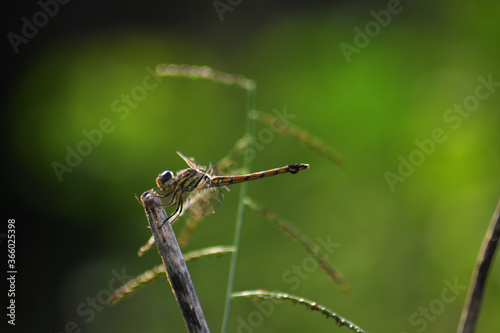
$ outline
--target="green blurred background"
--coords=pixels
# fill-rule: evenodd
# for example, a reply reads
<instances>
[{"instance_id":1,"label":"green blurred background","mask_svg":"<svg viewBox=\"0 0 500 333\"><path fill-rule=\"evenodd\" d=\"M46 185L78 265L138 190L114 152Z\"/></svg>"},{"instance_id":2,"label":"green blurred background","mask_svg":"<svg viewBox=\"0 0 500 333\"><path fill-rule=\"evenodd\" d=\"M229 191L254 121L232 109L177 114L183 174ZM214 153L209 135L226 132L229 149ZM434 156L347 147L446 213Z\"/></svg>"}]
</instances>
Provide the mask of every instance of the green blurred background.
<instances>
[{"instance_id":1,"label":"green blurred background","mask_svg":"<svg viewBox=\"0 0 500 333\"><path fill-rule=\"evenodd\" d=\"M317 268L295 286L283 277L296 266L301 267L309 255L260 216L246 211L235 291L261 288L292 293L316 301L372 332L454 332L467 291L449 291L449 284L468 285L479 247L500 194L500 86L492 86L489 96L455 122L446 121L447 110L473 100L482 78L500 82L500 6L495 2L402 2L385 26L376 23L373 13L388 9L388 1L316 1L293 5L283 1L241 2L219 16L212 2L123 2L118 5L93 2L60 4L57 12L16 54L8 38L4 39L2 118L5 151L4 168L5 217L17 220L17 331L65 332L74 325L83 332L184 332L184 323L165 278L110 308L103 304L117 273L132 277L161 262L155 250L140 259L135 253L150 236L143 210L133 196L153 187L156 174L166 169L177 171L186 167L175 151L195 157L202 165L223 158L244 133L246 96L242 89L201 80L164 78L125 114L113 112L113 102L143 85L149 69L163 63L206 65L225 72L242 74L257 82L257 109L272 113L273 108L295 116L290 122L323 139L346 158L345 170L292 139L275 134L252 162L252 172L299 162L311 164L310 169L295 176L286 175L249 184L249 195L290 221L313 239L328 239L339 245L328 258L352 286L351 294L344 294ZM251 300L235 299L229 332L300 332L349 331L315 313L290 304L275 305L265 316ZM211 330L220 331L229 266L228 257L202 259L188 265ZM236 184L216 213L201 223L186 251L216 245L231 245L239 190ZM52 165L55 161L65 164L68 146L74 149L86 139L83 132L98 129L103 118L112 122L112 128L78 165L58 179ZM500 267L497 255L488 283L477 332L495 332L500 308ZM426 141L441 127L445 136L410 174L391 188L385 177L386 172L397 174L401 159L418 156L415 140ZM24 16L31 20L42 8L35 1L9 5L3 31L21 34ZM364 31L368 23L372 37L347 58L340 47L344 42L355 46L356 27ZM256 327L241 328L242 320ZM174 225L180 231L183 220ZM266 125L257 124L256 133Z\"/></svg>"}]
</instances>

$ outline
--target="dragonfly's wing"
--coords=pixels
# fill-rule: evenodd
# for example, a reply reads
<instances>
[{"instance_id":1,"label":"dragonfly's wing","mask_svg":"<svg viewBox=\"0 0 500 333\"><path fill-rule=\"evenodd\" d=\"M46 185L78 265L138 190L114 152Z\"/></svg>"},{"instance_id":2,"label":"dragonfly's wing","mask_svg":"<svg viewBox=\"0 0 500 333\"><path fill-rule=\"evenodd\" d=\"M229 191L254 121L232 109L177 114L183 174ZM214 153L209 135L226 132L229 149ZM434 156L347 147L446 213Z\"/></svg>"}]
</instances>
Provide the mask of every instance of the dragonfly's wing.
<instances>
[{"instance_id":1,"label":"dragonfly's wing","mask_svg":"<svg viewBox=\"0 0 500 333\"><path fill-rule=\"evenodd\" d=\"M211 176L218 176L219 174L219 172L217 168L214 163L210 162L210 166L208 169L207 174ZM217 186L213 182L209 181L211 182L207 182L204 184L199 185L199 188L212 187L213 187ZM220 187L224 188L225 190L229 192L231 190L226 186L219 186Z\"/></svg>"},{"instance_id":2,"label":"dragonfly's wing","mask_svg":"<svg viewBox=\"0 0 500 333\"><path fill-rule=\"evenodd\" d=\"M218 175L218 171L214 163L210 162L209 168L208 169L207 174L211 176L215 176Z\"/></svg>"},{"instance_id":3,"label":"dragonfly's wing","mask_svg":"<svg viewBox=\"0 0 500 333\"><path fill-rule=\"evenodd\" d=\"M190 158L186 156L179 152L176 153L180 156L180 157L184 159L184 160L191 168L203 171L206 171L207 169L208 168L198 163L192 158Z\"/></svg>"},{"instance_id":4,"label":"dragonfly's wing","mask_svg":"<svg viewBox=\"0 0 500 333\"><path fill-rule=\"evenodd\" d=\"M194 217L199 218L203 217L207 215L213 214L223 201L224 196L221 190L217 187L204 187L204 188L193 191L188 198L188 201L185 206L190 214Z\"/></svg>"}]
</instances>

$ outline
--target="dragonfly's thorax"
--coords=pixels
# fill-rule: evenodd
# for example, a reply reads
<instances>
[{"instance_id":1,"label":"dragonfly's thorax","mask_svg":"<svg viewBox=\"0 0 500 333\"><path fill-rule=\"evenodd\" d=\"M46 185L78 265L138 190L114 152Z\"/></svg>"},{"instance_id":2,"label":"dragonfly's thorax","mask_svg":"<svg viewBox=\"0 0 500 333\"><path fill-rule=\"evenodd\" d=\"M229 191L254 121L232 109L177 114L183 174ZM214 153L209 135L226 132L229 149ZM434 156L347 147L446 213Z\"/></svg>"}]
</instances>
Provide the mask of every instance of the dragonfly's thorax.
<instances>
[{"instance_id":1,"label":"dragonfly's thorax","mask_svg":"<svg viewBox=\"0 0 500 333\"><path fill-rule=\"evenodd\" d=\"M199 187L203 187L207 185L204 183L210 182L210 176L202 171L195 169L190 168L182 171L177 174L176 178L176 182L177 189L183 192L190 192Z\"/></svg>"},{"instance_id":2,"label":"dragonfly's thorax","mask_svg":"<svg viewBox=\"0 0 500 333\"><path fill-rule=\"evenodd\" d=\"M205 187L210 184L211 178L208 174L196 169L190 168L181 171L174 177L172 171L165 171L158 176L156 180L157 186L164 192L169 193L180 192L178 193L186 192L190 192L199 187Z\"/></svg>"}]
</instances>

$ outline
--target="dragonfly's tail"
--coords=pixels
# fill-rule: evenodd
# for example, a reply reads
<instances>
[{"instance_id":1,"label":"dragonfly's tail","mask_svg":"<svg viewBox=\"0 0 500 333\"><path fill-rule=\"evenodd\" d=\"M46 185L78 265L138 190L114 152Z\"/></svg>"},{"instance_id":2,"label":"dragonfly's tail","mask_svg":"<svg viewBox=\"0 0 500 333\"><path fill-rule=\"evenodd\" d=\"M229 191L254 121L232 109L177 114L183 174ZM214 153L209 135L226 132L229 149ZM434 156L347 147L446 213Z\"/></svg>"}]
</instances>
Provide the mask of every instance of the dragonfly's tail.
<instances>
[{"instance_id":1,"label":"dragonfly's tail","mask_svg":"<svg viewBox=\"0 0 500 333\"><path fill-rule=\"evenodd\" d=\"M308 169L309 168L309 164L305 164L301 163L300 164L296 164L290 165L284 168L288 168L288 172L293 173L291 174L295 174L298 172L302 170Z\"/></svg>"},{"instance_id":2,"label":"dragonfly's tail","mask_svg":"<svg viewBox=\"0 0 500 333\"><path fill-rule=\"evenodd\" d=\"M295 174L300 171L309 168L309 164L304 164L294 164L278 168L260 172L245 175L235 176L218 176L212 177L212 182L217 186L222 186L234 184L243 182L253 180L269 177L285 173L290 173Z\"/></svg>"}]
</instances>

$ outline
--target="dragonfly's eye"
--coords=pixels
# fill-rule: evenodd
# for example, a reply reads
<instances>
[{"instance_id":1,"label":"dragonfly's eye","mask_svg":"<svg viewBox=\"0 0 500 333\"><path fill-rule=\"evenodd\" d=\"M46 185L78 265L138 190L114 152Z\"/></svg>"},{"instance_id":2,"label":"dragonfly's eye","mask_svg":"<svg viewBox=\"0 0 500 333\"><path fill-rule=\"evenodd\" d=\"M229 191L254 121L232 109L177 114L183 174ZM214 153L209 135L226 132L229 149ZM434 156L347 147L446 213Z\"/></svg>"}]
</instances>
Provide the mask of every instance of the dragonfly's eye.
<instances>
[{"instance_id":1,"label":"dragonfly's eye","mask_svg":"<svg viewBox=\"0 0 500 333\"><path fill-rule=\"evenodd\" d=\"M159 175L157 179L158 181L158 183L164 184L168 182L169 180L173 178L173 173L170 171L165 171Z\"/></svg>"}]
</instances>

